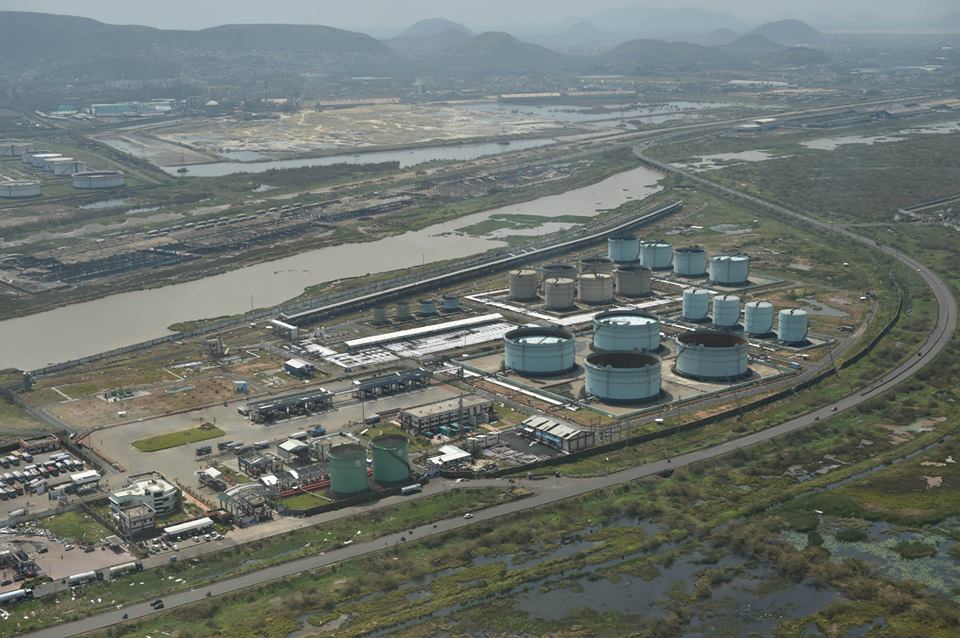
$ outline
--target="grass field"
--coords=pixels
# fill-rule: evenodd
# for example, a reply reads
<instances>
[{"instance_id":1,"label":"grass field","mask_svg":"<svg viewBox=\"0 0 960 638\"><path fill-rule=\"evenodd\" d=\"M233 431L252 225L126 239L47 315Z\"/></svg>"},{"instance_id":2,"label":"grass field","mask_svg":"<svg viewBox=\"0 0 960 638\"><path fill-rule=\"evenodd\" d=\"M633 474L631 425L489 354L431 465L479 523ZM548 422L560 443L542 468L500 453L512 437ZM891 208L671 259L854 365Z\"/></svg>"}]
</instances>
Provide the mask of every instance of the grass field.
<instances>
[{"instance_id":1,"label":"grass field","mask_svg":"<svg viewBox=\"0 0 960 638\"><path fill-rule=\"evenodd\" d=\"M82 511L68 511L42 520L43 527L62 539L70 539L83 544L92 544L113 533Z\"/></svg>"},{"instance_id":2,"label":"grass field","mask_svg":"<svg viewBox=\"0 0 960 638\"><path fill-rule=\"evenodd\" d=\"M171 433L134 441L132 445L142 452L152 452L220 437L224 435L224 431L214 426L208 426L207 428L201 427Z\"/></svg>"}]
</instances>

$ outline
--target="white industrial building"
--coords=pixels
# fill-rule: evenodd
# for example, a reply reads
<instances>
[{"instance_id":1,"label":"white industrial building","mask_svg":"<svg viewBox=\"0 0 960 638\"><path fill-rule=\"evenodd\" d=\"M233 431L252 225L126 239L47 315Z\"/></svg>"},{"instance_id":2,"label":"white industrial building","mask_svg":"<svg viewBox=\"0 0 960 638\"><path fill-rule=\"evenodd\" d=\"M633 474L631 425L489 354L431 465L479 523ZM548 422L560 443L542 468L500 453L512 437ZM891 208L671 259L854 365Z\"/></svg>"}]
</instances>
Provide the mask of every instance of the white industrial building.
<instances>
[{"instance_id":1,"label":"white industrial building","mask_svg":"<svg viewBox=\"0 0 960 638\"><path fill-rule=\"evenodd\" d=\"M523 421L520 427L520 434L559 450L569 453L587 449L595 445L595 432L586 430L543 416L533 416Z\"/></svg>"},{"instance_id":2,"label":"white industrial building","mask_svg":"<svg viewBox=\"0 0 960 638\"><path fill-rule=\"evenodd\" d=\"M115 512L137 505L147 505L158 515L168 514L177 510L180 502L180 490L159 475L154 473L144 475L136 475L128 477L128 486L124 489L110 493L109 499L111 507Z\"/></svg>"}]
</instances>

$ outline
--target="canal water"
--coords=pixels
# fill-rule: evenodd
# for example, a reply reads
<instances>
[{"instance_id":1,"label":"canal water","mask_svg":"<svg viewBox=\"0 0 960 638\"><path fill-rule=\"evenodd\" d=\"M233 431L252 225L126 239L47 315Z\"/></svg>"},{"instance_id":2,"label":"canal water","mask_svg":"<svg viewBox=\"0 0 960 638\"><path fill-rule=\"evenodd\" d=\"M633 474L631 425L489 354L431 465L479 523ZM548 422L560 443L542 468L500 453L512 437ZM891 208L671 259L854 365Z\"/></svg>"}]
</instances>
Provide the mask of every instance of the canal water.
<instances>
[{"instance_id":1,"label":"canal water","mask_svg":"<svg viewBox=\"0 0 960 638\"><path fill-rule=\"evenodd\" d=\"M489 210L415 231L367 243L332 246L195 280L152 289L118 294L25 317L0 322L0 366L30 370L159 337L169 333L166 327L177 322L235 314L280 303L301 294L306 287L330 281L405 268L443 260L465 257L507 245L496 233L485 236L468 236L458 230L496 215L511 214L540 215L548 222L554 215L571 214L587 217L656 192L660 174L643 167L620 173L598 183L521 204Z\"/></svg>"},{"instance_id":2,"label":"canal water","mask_svg":"<svg viewBox=\"0 0 960 638\"><path fill-rule=\"evenodd\" d=\"M516 139L506 145L495 142L488 142L425 146L419 148L351 153L347 152L323 157L260 161L227 161L186 166L187 176L202 177L218 177L239 173L260 173L275 169L285 169L342 164L369 164L398 161L401 169L432 161L470 161L482 157L555 144L554 138ZM182 167L176 166L163 166L162 170L175 176ZM243 156L252 159L256 154Z\"/></svg>"}]
</instances>

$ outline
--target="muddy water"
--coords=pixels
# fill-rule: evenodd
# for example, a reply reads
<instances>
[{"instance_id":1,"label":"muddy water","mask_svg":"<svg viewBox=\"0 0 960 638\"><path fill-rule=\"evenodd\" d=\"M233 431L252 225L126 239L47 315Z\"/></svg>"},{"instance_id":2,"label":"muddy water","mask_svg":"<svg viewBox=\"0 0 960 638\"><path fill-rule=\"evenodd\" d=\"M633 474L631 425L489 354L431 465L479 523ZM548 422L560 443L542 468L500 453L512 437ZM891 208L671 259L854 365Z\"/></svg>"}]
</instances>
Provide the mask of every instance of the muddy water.
<instances>
[{"instance_id":1,"label":"muddy water","mask_svg":"<svg viewBox=\"0 0 960 638\"><path fill-rule=\"evenodd\" d=\"M494 214L517 213L543 216L546 223L551 215L570 214L589 216L654 192L660 175L646 168L637 168L611 177L596 184L514 206L491 210L374 242L328 247L200 279L149 290L118 294L25 317L0 322L0 368L13 367L31 370L169 334L166 327L176 322L234 314L279 303L299 295L305 287L329 281L387 271L477 254L506 244L495 236L469 237L456 230L483 220Z\"/></svg>"}]
</instances>

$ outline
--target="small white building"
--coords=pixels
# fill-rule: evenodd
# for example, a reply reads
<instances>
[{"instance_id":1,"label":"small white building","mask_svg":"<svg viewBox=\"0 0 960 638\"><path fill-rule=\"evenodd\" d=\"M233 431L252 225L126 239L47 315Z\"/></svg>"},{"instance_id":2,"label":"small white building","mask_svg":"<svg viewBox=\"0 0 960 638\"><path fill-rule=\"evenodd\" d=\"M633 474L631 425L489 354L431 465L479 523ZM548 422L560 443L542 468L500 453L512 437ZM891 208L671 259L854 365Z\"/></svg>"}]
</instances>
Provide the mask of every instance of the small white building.
<instances>
[{"instance_id":1,"label":"small white building","mask_svg":"<svg viewBox=\"0 0 960 638\"><path fill-rule=\"evenodd\" d=\"M289 439L277 445L278 457L286 461L303 458L309 454L309 445L299 440L293 439Z\"/></svg>"},{"instance_id":2,"label":"small white building","mask_svg":"<svg viewBox=\"0 0 960 638\"><path fill-rule=\"evenodd\" d=\"M520 427L520 434L554 448L568 453L580 451L595 446L595 435L593 431L587 430L543 416L533 416L523 421Z\"/></svg>"}]
</instances>

